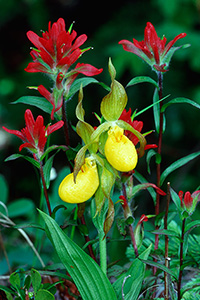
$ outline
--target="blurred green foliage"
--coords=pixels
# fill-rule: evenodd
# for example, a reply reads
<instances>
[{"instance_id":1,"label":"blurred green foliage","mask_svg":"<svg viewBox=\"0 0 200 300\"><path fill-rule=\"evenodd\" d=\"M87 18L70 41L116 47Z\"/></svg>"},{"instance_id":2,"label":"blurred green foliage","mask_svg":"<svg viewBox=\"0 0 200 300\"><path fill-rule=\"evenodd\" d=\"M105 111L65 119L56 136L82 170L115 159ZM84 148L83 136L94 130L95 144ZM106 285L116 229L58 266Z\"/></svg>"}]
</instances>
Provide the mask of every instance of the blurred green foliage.
<instances>
[{"instance_id":1,"label":"blurred green foliage","mask_svg":"<svg viewBox=\"0 0 200 300\"><path fill-rule=\"evenodd\" d=\"M24 127L24 112L27 107L23 104L11 105L10 103L25 95L38 95L37 91L29 90L25 87L43 84L47 87L51 85L45 75L25 73L24 69L31 60L29 53L31 45L26 36L28 29L40 34L41 29L46 30L50 19L53 23L60 17L64 18L68 27L75 20L74 28L78 34L86 33L88 37L87 45L95 48L84 54L80 61L90 63L99 68L103 67L104 71L97 79L109 85L110 81L107 66L109 57L111 57L117 71L117 79L125 86L134 77L140 75L147 75L156 80L156 76L144 62L132 54L124 51L118 43L121 39L132 40L133 37L139 40L143 39L144 29L147 21L152 22L160 36L165 35L169 41L181 32L187 32L187 37L178 44L192 44L189 48L177 52L172 59L169 72L164 75L164 95L170 95L171 99L180 96L186 97L200 103L200 0L158 0L130 1L124 0L119 3L106 1L56 0L9 0L0 2L0 32L1 36L0 59L0 124L13 129L20 129ZM177 159L200 149L200 132L199 111L195 108L185 105L178 105L167 109L167 129L164 136L163 145L163 155L165 159L162 163L164 168ZM18 152L19 140L2 132L0 126L0 173L4 175L8 183L10 190L9 194L10 200L23 197L32 198L38 205L40 194L39 188L32 188L37 182L37 178L31 166L26 162L21 160L5 163L4 159L10 154ZM173 188L193 191L199 186L200 170L200 162L196 160L177 171L169 177ZM153 87L147 84L143 84L127 88L129 100L128 106L139 110L152 103ZM91 85L84 89L84 106L86 110L86 118L95 125L96 120L91 112L98 111L99 103L106 92L101 86ZM144 132L154 128L152 109L139 116L144 123ZM74 112L77 102L77 95L68 104L68 117L73 126L77 122ZM65 155L59 154L55 161L56 169L59 170L65 166L66 160ZM145 157L139 163L139 170L148 177L145 164ZM72 130L71 134L72 146L76 146L79 140ZM62 135L53 136L56 144L64 143ZM155 133L148 138L148 143L154 143L158 140ZM35 116L41 114L49 120L39 109L31 108Z\"/></svg>"}]
</instances>

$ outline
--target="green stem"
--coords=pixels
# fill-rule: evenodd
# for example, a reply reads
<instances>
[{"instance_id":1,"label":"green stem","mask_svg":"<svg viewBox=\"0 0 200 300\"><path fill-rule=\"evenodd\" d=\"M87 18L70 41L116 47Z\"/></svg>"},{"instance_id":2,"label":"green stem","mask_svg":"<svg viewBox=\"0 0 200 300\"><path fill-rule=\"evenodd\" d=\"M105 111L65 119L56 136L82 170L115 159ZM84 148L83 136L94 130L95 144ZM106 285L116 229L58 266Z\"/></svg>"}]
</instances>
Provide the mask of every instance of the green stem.
<instances>
[{"instance_id":1,"label":"green stem","mask_svg":"<svg viewBox=\"0 0 200 300\"><path fill-rule=\"evenodd\" d=\"M49 214L51 216L52 213L49 199L47 189L45 180L44 175L42 162L40 161L39 160L40 166L40 173L42 181L42 183L44 194L46 201Z\"/></svg>"},{"instance_id":2,"label":"green stem","mask_svg":"<svg viewBox=\"0 0 200 300\"><path fill-rule=\"evenodd\" d=\"M183 251L184 241L184 237L185 223L186 219L183 219L182 226L182 234L181 238L180 251L180 268L178 282L178 300L181 300L181 287L182 275L183 271L182 267L183 263Z\"/></svg>"},{"instance_id":3,"label":"green stem","mask_svg":"<svg viewBox=\"0 0 200 300\"><path fill-rule=\"evenodd\" d=\"M158 148L157 152L160 156L161 155L162 145L163 126L163 114L161 111L163 103L162 104L162 100L159 104L160 104L160 118L159 131L158 144ZM158 92L159 96L159 100L161 100L163 97L163 74L160 72L158 72L158 80L159 88ZM155 211L155 215L157 216L159 215L160 207L160 195L157 191L156 200ZM158 163L157 166L156 175L157 173L157 186L160 187L161 168L161 163ZM157 250L158 248L159 240L159 236L157 233L155 236L155 244L154 249ZM153 272L155 276L157 269L155 266ZM156 226L156 230L157 229L160 227Z\"/></svg>"},{"instance_id":4,"label":"green stem","mask_svg":"<svg viewBox=\"0 0 200 300\"><path fill-rule=\"evenodd\" d=\"M107 255L106 238L104 232L105 231L100 231L99 234L99 243L100 259L100 266L102 271L106 274L107 274Z\"/></svg>"}]
</instances>

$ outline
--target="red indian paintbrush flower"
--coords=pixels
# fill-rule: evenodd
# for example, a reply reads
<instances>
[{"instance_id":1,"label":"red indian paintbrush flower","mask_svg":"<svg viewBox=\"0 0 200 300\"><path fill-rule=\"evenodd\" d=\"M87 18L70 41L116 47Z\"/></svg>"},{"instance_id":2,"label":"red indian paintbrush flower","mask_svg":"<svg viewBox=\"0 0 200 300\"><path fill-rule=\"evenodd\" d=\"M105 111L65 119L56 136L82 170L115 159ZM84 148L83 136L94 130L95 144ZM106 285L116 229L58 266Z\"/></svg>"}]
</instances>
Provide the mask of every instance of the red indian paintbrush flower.
<instances>
[{"instance_id":1,"label":"red indian paintbrush flower","mask_svg":"<svg viewBox=\"0 0 200 300\"><path fill-rule=\"evenodd\" d=\"M47 140L47 137L53 132L59 129L63 126L64 122L60 121L52 125L47 125L47 127L44 126L44 120L43 118L40 114L35 121L31 111L31 110L27 109L25 112L25 119L26 127L21 130L22 131L15 130L11 130L4 127L2 128L5 130L9 133L13 134L20 138L24 143L18 148L20 152L23 148L27 148L33 155L35 159L40 159L44 152L44 148L46 144Z\"/></svg>"},{"instance_id":2,"label":"red indian paintbrush flower","mask_svg":"<svg viewBox=\"0 0 200 300\"><path fill-rule=\"evenodd\" d=\"M41 72L49 74L55 83L52 94L41 85L37 88L41 95L45 97L53 106L51 117L52 120L54 117L54 113L60 109L63 103L63 97L67 98L71 85L79 74L82 74L86 76L92 76L100 74L103 69L98 69L89 64L77 63L75 67L71 67L82 55L85 52L91 49L91 48L80 49L80 45L81 47L87 39L85 33L78 37L76 31L72 30L71 26L69 30L66 32L64 19L60 18L51 27L51 22L49 22L48 31L42 33L42 38L32 31L27 31L27 36L36 48L32 48L30 53L33 59L24 70L28 72Z\"/></svg>"},{"instance_id":3,"label":"red indian paintbrush flower","mask_svg":"<svg viewBox=\"0 0 200 300\"><path fill-rule=\"evenodd\" d=\"M140 132L141 132L143 127L143 123L142 121L138 121L136 120L132 121L131 116L132 112L130 107L128 111L127 112L126 109L124 109L119 119L124 121L131 125L133 128ZM132 142L136 146L139 141L139 139L131 132L127 130L125 130L125 134ZM145 146L145 150L151 149L153 148L157 148L157 145L155 144L150 144Z\"/></svg>"},{"instance_id":4,"label":"red indian paintbrush flower","mask_svg":"<svg viewBox=\"0 0 200 300\"><path fill-rule=\"evenodd\" d=\"M200 199L200 190L198 190L192 193L192 194L188 191L187 191L184 196L183 190L178 193L179 199L180 197L181 205L182 209L186 210L190 216L193 213L196 207L198 201L199 203Z\"/></svg>"},{"instance_id":5,"label":"red indian paintbrush flower","mask_svg":"<svg viewBox=\"0 0 200 300\"><path fill-rule=\"evenodd\" d=\"M176 41L186 36L186 33L182 33L178 35L171 41L166 45L167 40L165 36L159 38L153 25L148 21L144 33L144 41L138 41L133 38L133 43L127 40L122 40L119 42L123 47L124 50L134 53L145 61L156 71L162 72L166 72L169 65L171 59L175 51L182 47L173 47Z\"/></svg>"},{"instance_id":6,"label":"red indian paintbrush flower","mask_svg":"<svg viewBox=\"0 0 200 300\"><path fill-rule=\"evenodd\" d=\"M32 31L28 31L27 35L29 39L34 45L38 49L32 48L31 55L34 61L30 63L25 70L28 72L42 72L57 76L59 72L66 74L71 66L71 65L75 63L82 54L91 48L87 48L82 50L79 47L87 40L87 36L84 34L78 37L76 31L71 32L71 28L67 32L65 28L65 23L64 19L60 18L51 27L51 22L49 22L48 31L42 33L42 38ZM91 76L96 75L102 72L102 69L98 69L88 64L78 64L73 71L70 72L72 76L76 73L82 73L87 76Z\"/></svg>"}]
</instances>

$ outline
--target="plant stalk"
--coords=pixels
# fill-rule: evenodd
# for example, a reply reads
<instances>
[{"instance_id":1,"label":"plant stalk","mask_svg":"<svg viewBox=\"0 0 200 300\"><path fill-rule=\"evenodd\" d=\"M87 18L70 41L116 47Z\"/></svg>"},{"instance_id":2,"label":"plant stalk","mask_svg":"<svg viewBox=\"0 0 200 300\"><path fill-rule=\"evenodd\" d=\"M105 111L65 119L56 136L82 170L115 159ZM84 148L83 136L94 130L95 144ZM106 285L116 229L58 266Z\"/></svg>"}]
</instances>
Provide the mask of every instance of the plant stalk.
<instances>
[{"instance_id":1,"label":"plant stalk","mask_svg":"<svg viewBox=\"0 0 200 300\"><path fill-rule=\"evenodd\" d=\"M66 106L65 101L63 101L62 108L62 119L64 123L63 130L64 128L64 133L66 145L69 146L70 142L69 137L69 131L67 119L66 114Z\"/></svg>"},{"instance_id":2,"label":"plant stalk","mask_svg":"<svg viewBox=\"0 0 200 300\"><path fill-rule=\"evenodd\" d=\"M167 199L165 215L164 220L164 229L167 230L167 225L168 215L170 199L170 184L168 181L167 186ZM168 276L169 276L165 271L164 273L164 277L165 287L164 294L165 300L169 300L169 283ZM168 269L169 267L168 248L169 239L168 235L165 235L165 265Z\"/></svg>"},{"instance_id":3,"label":"plant stalk","mask_svg":"<svg viewBox=\"0 0 200 300\"><path fill-rule=\"evenodd\" d=\"M160 106L160 118L159 131L158 144L158 148L157 152L160 156L161 155L162 149L162 145L163 127L163 114L161 111L163 103L162 104L162 100L159 104ZM159 95L159 99L160 101L163 97L163 74L160 72L158 72L158 79L159 89L158 93ZM161 168L161 163L158 163L156 172L157 174L157 186L160 187ZM160 203L160 195L157 191L156 202L155 211L156 217L159 213ZM158 235L156 235L155 249L159 248L158 247Z\"/></svg>"},{"instance_id":4,"label":"plant stalk","mask_svg":"<svg viewBox=\"0 0 200 300\"><path fill-rule=\"evenodd\" d=\"M46 201L49 214L51 216L52 213L49 199L47 189L45 180L44 175L42 163L43 162L39 161L40 165L40 173L42 181L42 183L44 194Z\"/></svg>"},{"instance_id":5,"label":"plant stalk","mask_svg":"<svg viewBox=\"0 0 200 300\"><path fill-rule=\"evenodd\" d=\"M181 285L182 277L183 269L182 271L183 259L183 251L184 241L184 237L185 223L186 219L183 219L182 226L182 234L181 238L180 251L180 268L178 282L178 300L181 300Z\"/></svg>"},{"instance_id":6,"label":"plant stalk","mask_svg":"<svg viewBox=\"0 0 200 300\"><path fill-rule=\"evenodd\" d=\"M133 228L131 224L128 225L128 226L131 239L133 247L135 254L136 257L138 257L138 255L139 255L137 246L134 233ZM122 189L123 195L125 198L126 200L127 198L127 196L126 187L124 183L122 185ZM128 207L128 202L126 204Z\"/></svg>"},{"instance_id":7,"label":"plant stalk","mask_svg":"<svg viewBox=\"0 0 200 300\"><path fill-rule=\"evenodd\" d=\"M107 253L106 238L104 232L105 231L100 231L99 234L99 243L100 259L100 267L102 271L106 274L107 274Z\"/></svg>"}]
</instances>

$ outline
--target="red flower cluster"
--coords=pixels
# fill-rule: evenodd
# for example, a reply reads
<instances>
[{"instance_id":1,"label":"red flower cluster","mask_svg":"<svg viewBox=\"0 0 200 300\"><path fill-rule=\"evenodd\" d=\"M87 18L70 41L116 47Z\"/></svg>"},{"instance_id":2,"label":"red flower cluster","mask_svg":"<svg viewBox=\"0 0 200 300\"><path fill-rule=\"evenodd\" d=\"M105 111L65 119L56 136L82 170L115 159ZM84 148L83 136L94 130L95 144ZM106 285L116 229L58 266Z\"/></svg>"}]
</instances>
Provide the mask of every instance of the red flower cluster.
<instances>
[{"instance_id":1,"label":"red flower cluster","mask_svg":"<svg viewBox=\"0 0 200 300\"><path fill-rule=\"evenodd\" d=\"M124 121L131 125L131 126L139 132L141 132L143 127L143 123L142 121L138 121L136 120L132 121L131 116L132 112L130 107L128 111L127 112L126 109L124 109L119 119ZM125 130L125 134L132 142L136 146L139 141L139 139L131 132L127 130ZM145 146L145 150L151 149L153 148L157 148L157 145L155 144L150 144Z\"/></svg>"},{"instance_id":2,"label":"red flower cluster","mask_svg":"<svg viewBox=\"0 0 200 300\"><path fill-rule=\"evenodd\" d=\"M166 72L170 62L171 58L175 51L181 47L173 47L176 41L186 36L186 33L182 33L178 35L171 41L166 45L167 40L165 36L159 38L153 25L148 21L144 33L144 41L138 41L133 38L133 43L127 40L122 40L119 42L123 47L124 50L134 53L145 61L152 67L157 71L162 72Z\"/></svg>"},{"instance_id":3,"label":"red flower cluster","mask_svg":"<svg viewBox=\"0 0 200 300\"><path fill-rule=\"evenodd\" d=\"M54 113L60 109L63 103L63 96L67 96L67 95L72 84L76 78L80 73L89 76L99 75L103 69L98 69L89 64L79 63L71 70L71 66L79 59L82 54L91 48L86 48L82 50L80 48L88 38L84 33L78 37L76 31L70 29L66 32L64 19L60 18L51 27L51 22L49 22L48 31L42 33L42 38L32 31L27 32L28 39L33 43L36 48L32 48L31 53L30 53L33 59L24 70L28 72L40 72L47 73L55 81L55 86L51 94L44 86L41 85L37 88L41 95L45 97L53 106L51 117L53 120Z\"/></svg>"},{"instance_id":4,"label":"red flower cluster","mask_svg":"<svg viewBox=\"0 0 200 300\"><path fill-rule=\"evenodd\" d=\"M186 209L189 208L190 208L194 205L193 204L195 197L197 201L200 201L200 190L198 190L191 194L188 190L185 194L185 196L183 192L184 191L180 191L179 194L178 194L181 201L181 206L184 207L185 205ZM184 199L183 196L183 194L184 195Z\"/></svg>"},{"instance_id":5,"label":"red flower cluster","mask_svg":"<svg viewBox=\"0 0 200 300\"><path fill-rule=\"evenodd\" d=\"M44 149L47 141L47 137L53 132L59 129L63 126L63 121L60 121L52 125L48 125L46 128L44 125L44 120L43 118L40 114L35 121L33 116L31 110L27 109L25 112L25 119L26 127L21 130L22 131L15 130L11 130L4 127L2 128L5 130L9 133L13 134L20 138L24 143L19 147L19 151L20 151L24 148L26 148L31 151L35 159L40 159L44 152Z\"/></svg>"}]
</instances>

